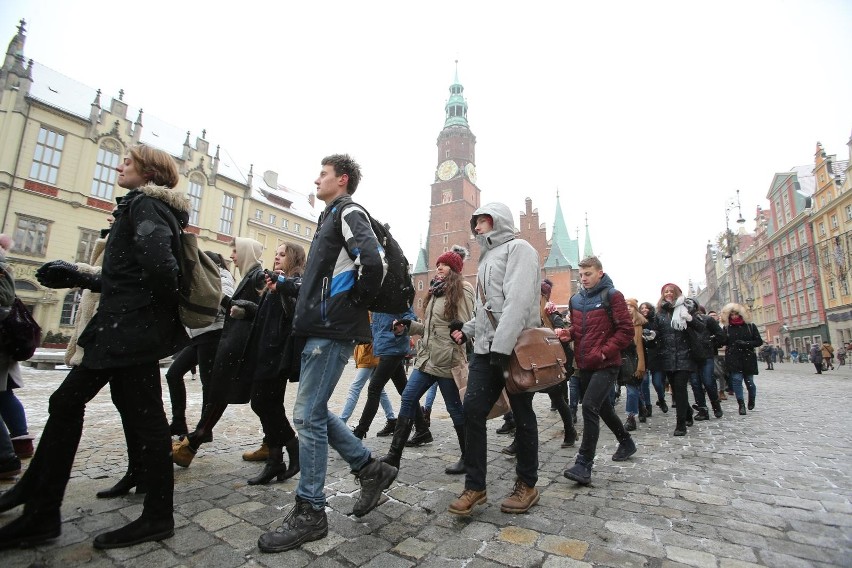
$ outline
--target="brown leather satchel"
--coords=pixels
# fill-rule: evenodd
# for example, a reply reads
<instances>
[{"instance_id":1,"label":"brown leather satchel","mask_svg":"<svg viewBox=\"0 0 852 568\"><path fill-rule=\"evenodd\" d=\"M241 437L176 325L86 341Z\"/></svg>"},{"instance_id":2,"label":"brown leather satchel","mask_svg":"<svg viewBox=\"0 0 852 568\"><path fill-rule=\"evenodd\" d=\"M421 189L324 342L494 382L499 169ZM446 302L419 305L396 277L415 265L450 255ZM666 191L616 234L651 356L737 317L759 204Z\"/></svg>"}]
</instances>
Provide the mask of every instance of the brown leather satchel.
<instances>
[{"instance_id":1,"label":"brown leather satchel","mask_svg":"<svg viewBox=\"0 0 852 568\"><path fill-rule=\"evenodd\" d=\"M522 331L510 356L509 367L505 388L510 395L543 390L566 380L564 365L566 361L565 352L558 337L552 329L540 327L538 328L527 328ZM485 292L480 282L477 287L484 307L485 304ZM486 313L493 327L497 328L496 319L489 309Z\"/></svg>"}]
</instances>

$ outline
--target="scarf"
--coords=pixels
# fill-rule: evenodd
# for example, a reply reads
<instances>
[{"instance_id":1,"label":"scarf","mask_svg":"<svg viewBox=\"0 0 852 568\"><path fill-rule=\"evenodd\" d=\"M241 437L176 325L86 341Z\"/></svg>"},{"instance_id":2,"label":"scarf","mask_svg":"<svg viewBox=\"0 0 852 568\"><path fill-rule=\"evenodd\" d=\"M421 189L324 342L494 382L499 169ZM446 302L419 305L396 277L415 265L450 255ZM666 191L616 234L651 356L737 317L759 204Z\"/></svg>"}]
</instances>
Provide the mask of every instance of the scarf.
<instances>
[{"instance_id":1,"label":"scarf","mask_svg":"<svg viewBox=\"0 0 852 568\"><path fill-rule=\"evenodd\" d=\"M672 328L679 331L684 331L687 326L687 322L692 319L684 305L684 296L680 296L675 300L671 324Z\"/></svg>"},{"instance_id":2,"label":"scarf","mask_svg":"<svg viewBox=\"0 0 852 568\"><path fill-rule=\"evenodd\" d=\"M745 324L744 319L739 315L732 315L729 319L729 325L734 326L740 326Z\"/></svg>"},{"instance_id":3,"label":"scarf","mask_svg":"<svg viewBox=\"0 0 852 568\"><path fill-rule=\"evenodd\" d=\"M430 282L430 295L434 297L442 297L446 290L446 281L441 277L437 276Z\"/></svg>"}]
</instances>

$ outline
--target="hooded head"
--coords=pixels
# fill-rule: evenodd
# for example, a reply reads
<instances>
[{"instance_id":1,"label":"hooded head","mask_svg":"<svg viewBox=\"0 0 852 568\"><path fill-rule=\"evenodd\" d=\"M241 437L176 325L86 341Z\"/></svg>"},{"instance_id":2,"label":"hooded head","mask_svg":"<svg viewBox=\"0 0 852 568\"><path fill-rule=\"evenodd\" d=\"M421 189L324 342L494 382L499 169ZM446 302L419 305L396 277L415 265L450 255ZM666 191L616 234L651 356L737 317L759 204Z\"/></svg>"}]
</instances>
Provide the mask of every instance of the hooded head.
<instances>
[{"instance_id":1,"label":"hooded head","mask_svg":"<svg viewBox=\"0 0 852 568\"><path fill-rule=\"evenodd\" d=\"M261 257L263 249L263 245L259 242L250 238L240 237L234 239L233 247L236 251L237 257L236 263L242 278L249 273L253 268L261 266Z\"/></svg>"},{"instance_id":2,"label":"hooded head","mask_svg":"<svg viewBox=\"0 0 852 568\"><path fill-rule=\"evenodd\" d=\"M485 248L491 248L502 244L515 238L515 229L511 212L509 208L505 204L494 202L479 207L473 214L470 221L471 231L476 237L481 246ZM482 215L487 215L491 217L493 227L491 231L480 235L476 234L476 225L478 217Z\"/></svg>"}]
</instances>

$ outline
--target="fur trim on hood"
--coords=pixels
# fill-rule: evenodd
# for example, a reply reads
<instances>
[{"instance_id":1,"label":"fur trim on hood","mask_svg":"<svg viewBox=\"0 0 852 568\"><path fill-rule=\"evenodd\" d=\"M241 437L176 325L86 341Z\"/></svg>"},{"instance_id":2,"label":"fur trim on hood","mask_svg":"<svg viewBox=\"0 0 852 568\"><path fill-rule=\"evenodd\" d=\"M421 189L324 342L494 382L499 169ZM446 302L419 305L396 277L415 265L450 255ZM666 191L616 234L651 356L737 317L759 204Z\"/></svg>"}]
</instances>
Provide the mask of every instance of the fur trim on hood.
<instances>
[{"instance_id":1,"label":"fur trim on hood","mask_svg":"<svg viewBox=\"0 0 852 568\"><path fill-rule=\"evenodd\" d=\"M742 316L745 323L751 323L751 314L747 308L737 303L727 303L722 309L720 315L720 319L723 325L729 325L729 318L732 311L737 313Z\"/></svg>"},{"instance_id":2,"label":"fur trim on hood","mask_svg":"<svg viewBox=\"0 0 852 568\"><path fill-rule=\"evenodd\" d=\"M176 191L177 190L151 184L146 185L138 188L139 191L148 196L162 201L173 209L180 212L189 213L191 209L190 200L188 194Z\"/></svg>"}]
</instances>

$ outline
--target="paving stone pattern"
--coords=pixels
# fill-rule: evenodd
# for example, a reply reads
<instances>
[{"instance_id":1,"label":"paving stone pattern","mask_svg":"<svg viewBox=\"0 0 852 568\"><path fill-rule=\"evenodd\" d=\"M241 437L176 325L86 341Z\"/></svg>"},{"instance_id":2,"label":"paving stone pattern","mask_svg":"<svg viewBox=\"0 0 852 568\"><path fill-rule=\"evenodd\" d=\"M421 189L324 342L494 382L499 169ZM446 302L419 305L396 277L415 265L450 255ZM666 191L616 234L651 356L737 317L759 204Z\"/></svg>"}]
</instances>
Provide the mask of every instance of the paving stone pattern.
<instances>
[{"instance_id":1,"label":"paving stone pattern","mask_svg":"<svg viewBox=\"0 0 852 568\"><path fill-rule=\"evenodd\" d=\"M62 511L63 535L53 543L33 549L0 552L0 564L5 568L45 566L237 568L247 566L375 567L540 566L547 568L590 566L698 567L703 568L852 566L852 455L850 451L852 368L842 367L819 376L810 365L785 363L758 375L757 409L739 417L734 399L723 402L724 418L696 423L685 437L673 437L674 409L663 415L655 406L653 416L634 433L639 452L627 462L610 461L617 444L608 429L601 434L591 487L582 487L563 478L562 470L574 460L577 448L561 449L562 426L546 395L535 397L540 437L539 504L524 516L500 513L500 503L514 483L514 460L499 452L511 439L494 433L500 422L489 423L488 502L467 519L448 514L447 505L463 490L463 476L446 476L442 469L459 457L455 434L439 395L433 413L434 444L406 450L399 475L386 502L361 520L349 515L359 492L347 465L332 451L327 477L329 536L290 552L264 555L255 546L259 535L278 526L292 504L296 480L265 486L249 486L245 481L263 466L242 461L241 454L261 443L260 423L247 405L229 407L215 432L213 442L202 447L189 469L175 468L175 537L159 542L103 552L91 548L92 537L136 518L141 510L141 496L100 501L93 494L115 482L125 471L126 455L121 425L106 388L87 408L85 428ZM27 410L31 432L37 436L45 422L48 398L67 372L25 369L26 388L17 391ZM365 442L378 456L386 452L390 439L373 436L385 423L381 410ZM190 420L199 418L200 382L187 376ZM339 411L355 369L350 363L331 403ZM291 383L285 404L292 409L296 386ZM3 525L20 513L18 509L0 515ZM351 422L359 417L366 390ZM389 392L397 409L399 396ZM624 396L617 408L623 417Z\"/></svg>"}]
</instances>

